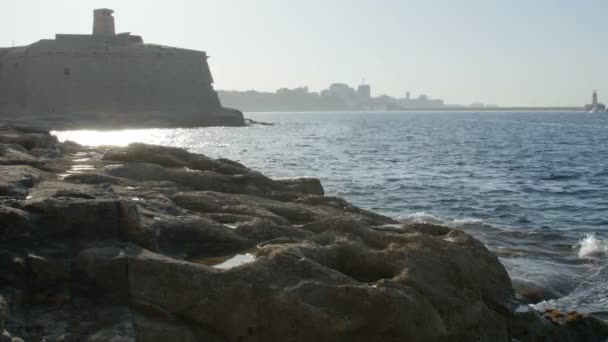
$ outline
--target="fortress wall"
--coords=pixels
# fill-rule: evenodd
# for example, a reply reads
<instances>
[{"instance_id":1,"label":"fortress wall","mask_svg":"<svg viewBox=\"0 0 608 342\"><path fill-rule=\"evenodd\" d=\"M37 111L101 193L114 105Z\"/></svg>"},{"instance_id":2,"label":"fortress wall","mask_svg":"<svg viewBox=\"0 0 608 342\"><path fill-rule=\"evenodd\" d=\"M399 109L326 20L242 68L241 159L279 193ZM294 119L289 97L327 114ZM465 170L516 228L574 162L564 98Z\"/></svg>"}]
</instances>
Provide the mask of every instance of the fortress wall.
<instances>
[{"instance_id":1,"label":"fortress wall","mask_svg":"<svg viewBox=\"0 0 608 342\"><path fill-rule=\"evenodd\" d=\"M26 100L25 85L26 74L29 68L29 60L26 56L5 53L3 56L0 56L0 109L4 112L20 112L24 108Z\"/></svg>"},{"instance_id":2,"label":"fortress wall","mask_svg":"<svg viewBox=\"0 0 608 342\"><path fill-rule=\"evenodd\" d=\"M212 79L204 52L194 52L152 53L144 47L124 48L114 52L40 54L32 57L29 77L27 81L27 112L32 114L55 113L66 113L95 115L155 112L169 114L194 114L204 107L220 107L219 100L211 85Z\"/></svg>"}]
</instances>

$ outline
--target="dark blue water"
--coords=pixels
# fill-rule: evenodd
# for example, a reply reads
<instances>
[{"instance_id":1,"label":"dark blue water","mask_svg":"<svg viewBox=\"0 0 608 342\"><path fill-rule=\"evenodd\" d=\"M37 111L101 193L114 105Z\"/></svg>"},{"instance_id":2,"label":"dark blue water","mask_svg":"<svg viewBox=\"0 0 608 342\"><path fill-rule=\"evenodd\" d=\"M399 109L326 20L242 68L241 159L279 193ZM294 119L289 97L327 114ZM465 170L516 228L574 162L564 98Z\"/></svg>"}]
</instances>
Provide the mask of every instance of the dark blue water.
<instances>
[{"instance_id":1,"label":"dark blue water","mask_svg":"<svg viewBox=\"0 0 608 342\"><path fill-rule=\"evenodd\" d=\"M273 177L311 176L320 178L328 194L344 197L360 206L408 221L436 222L467 230L483 241L500 256L518 287L527 288L538 285L553 301L539 304L591 312L608 312L608 270L605 266L608 236L608 115L579 113L435 112L375 113L247 113L247 117L260 121L273 122L276 126L255 126L243 128L218 128L167 130L143 130L99 133L85 132L61 132L60 137L88 144L126 143L138 141L186 147L195 152L234 159Z\"/></svg>"}]
</instances>

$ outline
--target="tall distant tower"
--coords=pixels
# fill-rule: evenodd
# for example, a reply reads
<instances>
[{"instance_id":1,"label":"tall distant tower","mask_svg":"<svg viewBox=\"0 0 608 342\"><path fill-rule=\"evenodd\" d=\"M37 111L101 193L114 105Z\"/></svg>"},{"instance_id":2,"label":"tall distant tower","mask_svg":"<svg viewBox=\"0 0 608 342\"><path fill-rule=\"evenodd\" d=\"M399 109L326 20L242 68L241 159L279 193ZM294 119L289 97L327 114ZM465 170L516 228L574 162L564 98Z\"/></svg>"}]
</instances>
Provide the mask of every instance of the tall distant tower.
<instances>
[{"instance_id":1,"label":"tall distant tower","mask_svg":"<svg viewBox=\"0 0 608 342\"><path fill-rule=\"evenodd\" d=\"M411 95L409 91L406 91L406 100L410 100L411 99Z\"/></svg>"},{"instance_id":2,"label":"tall distant tower","mask_svg":"<svg viewBox=\"0 0 608 342\"><path fill-rule=\"evenodd\" d=\"M598 104L597 97L597 92L594 90L592 98L592 107L596 108Z\"/></svg>"},{"instance_id":3,"label":"tall distant tower","mask_svg":"<svg viewBox=\"0 0 608 342\"><path fill-rule=\"evenodd\" d=\"M112 15L114 11L110 9L95 9L94 14L93 35L100 35L111 36L115 35L115 25L114 18Z\"/></svg>"},{"instance_id":4,"label":"tall distant tower","mask_svg":"<svg viewBox=\"0 0 608 342\"><path fill-rule=\"evenodd\" d=\"M370 85L362 84L358 86L357 91L356 93L359 98L364 99L369 99L371 96L371 87Z\"/></svg>"}]
</instances>

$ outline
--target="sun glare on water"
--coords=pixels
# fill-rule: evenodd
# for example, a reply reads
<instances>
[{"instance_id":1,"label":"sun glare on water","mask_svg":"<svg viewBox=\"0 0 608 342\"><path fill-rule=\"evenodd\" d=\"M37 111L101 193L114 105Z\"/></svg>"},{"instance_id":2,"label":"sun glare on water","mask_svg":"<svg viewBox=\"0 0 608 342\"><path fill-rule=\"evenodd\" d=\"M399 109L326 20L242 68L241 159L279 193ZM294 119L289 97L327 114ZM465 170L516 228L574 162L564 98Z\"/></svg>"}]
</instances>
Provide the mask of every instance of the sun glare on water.
<instances>
[{"instance_id":1,"label":"sun glare on water","mask_svg":"<svg viewBox=\"0 0 608 342\"><path fill-rule=\"evenodd\" d=\"M130 130L101 131L91 130L59 131L50 132L57 136L60 141L73 141L83 145L92 146L112 145L119 146L125 146L131 143L137 142L158 143L166 139L166 134L165 130L157 129L134 129Z\"/></svg>"}]
</instances>

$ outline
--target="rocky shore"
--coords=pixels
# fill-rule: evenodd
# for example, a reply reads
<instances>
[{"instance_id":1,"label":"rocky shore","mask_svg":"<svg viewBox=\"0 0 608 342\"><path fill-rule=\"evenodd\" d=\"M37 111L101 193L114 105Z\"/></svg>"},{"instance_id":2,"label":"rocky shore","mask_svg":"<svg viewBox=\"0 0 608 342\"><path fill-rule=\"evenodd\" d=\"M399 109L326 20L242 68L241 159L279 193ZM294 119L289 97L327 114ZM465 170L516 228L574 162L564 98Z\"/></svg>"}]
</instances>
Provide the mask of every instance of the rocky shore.
<instances>
[{"instance_id":1,"label":"rocky shore","mask_svg":"<svg viewBox=\"0 0 608 342\"><path fill-rule=\"evenodd\" d=\"M315 179L273 180L234 161L212 158L169 147L134 144L127 147L90 148L70 142L61 143L46 131L22 126L1 125L0 130L0 326L0 341L87 341L92 342L159 341L605 341L608 336L608 325L599 319L573 312L535 312L518 303L506 270L495 255L481 243L462 231L429 224L403 224L390 218L361 209L340 198L325 196L321 183Z\"/></svg>"}]
</instances>

